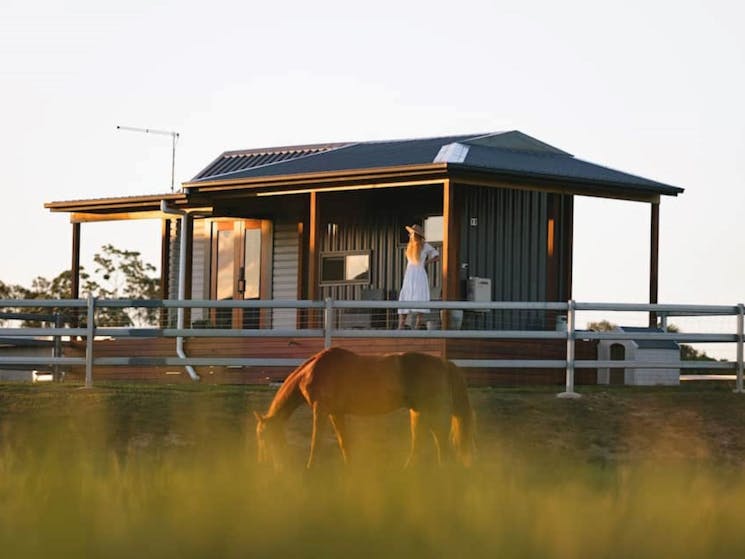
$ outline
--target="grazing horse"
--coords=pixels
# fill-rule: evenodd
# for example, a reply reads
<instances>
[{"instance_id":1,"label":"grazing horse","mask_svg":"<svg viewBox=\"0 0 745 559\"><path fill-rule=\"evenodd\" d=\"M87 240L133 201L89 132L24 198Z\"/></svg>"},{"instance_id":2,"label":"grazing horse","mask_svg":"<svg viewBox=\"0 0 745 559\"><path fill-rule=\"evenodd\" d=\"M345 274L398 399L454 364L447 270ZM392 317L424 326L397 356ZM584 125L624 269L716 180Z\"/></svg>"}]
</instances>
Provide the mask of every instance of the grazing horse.
<instances>
[{"instance_id":1,"label":"grazing horse","mask_svg":"<svg viewBox=\"0 0 745 559\"><path fill-rule=\"evenodd\" d=\"M262 415L256 412L259 462L271 460L278 464L278 454L285 445L284 428L286 421L302 403L307 403L312 411L312 431L307 468L312 466L316 451L321 420L328 416L335 432L344 462L349 461L345 416L385 414L404 407L410 409L411 443L407 466L415 457L419 437L425 428L433 434L439 463L451 450L447 443L448 436L457 457L464 465L469 465L472 457L473 439L473 415L463 374L458 367L448 361L426 354L412 352L379 356L363 356L341 348L330 348L316 354L292 372L278 390L266 414Z\"/></svg>"}]
</instances>

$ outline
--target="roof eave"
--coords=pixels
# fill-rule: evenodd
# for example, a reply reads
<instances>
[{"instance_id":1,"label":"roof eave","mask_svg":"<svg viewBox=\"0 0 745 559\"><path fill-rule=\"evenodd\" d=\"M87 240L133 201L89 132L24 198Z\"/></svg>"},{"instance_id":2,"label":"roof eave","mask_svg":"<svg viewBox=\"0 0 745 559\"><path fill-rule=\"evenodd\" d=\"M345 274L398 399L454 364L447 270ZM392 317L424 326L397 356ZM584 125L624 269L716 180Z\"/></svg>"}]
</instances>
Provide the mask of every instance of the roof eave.
<instances>
[{"instance_id":1,"label":"roof eave","mask_svg":"<svg viewBox=\"0 0 745 559\"><path fill-rule=\"evenodd\" d=\"M185 204L188 200L187 195L182 192L165 194L123 197L60 201L46 202L43 207L53 212L93 212L102 213L124 211L159 209L161 201L166 201L177 204Z\"/></svg>"},{"instance_id":2,"label":"roof eave","mask_svg":"<svg viewBox=\"0 0 745 559\"><path fill-rule=\"evenodd\" d=\"M231 179L194 181L183 183L183 187L190 192L204 192L243 189L269 190L301 185L305 187L339 184L353 184L372 181L393 182L430 176L434 179L438 178L444 178L448 170L448 163L433 163L429 164L405 165L399 166L341 170L271 176L235 178Z\"/></svg>"},{"instance_id":3,"label":"roof eave","mask_svg":"<svg viewBox=\"0 0 745 559\"><path fill-rule=\"evenodd\" d=\"M515 172L495 170L463 164L452 163L448 166L454 174L466 179L470 176L477 176L512 182L517 182L558 186L567 193L592 196L599 196L612 198L635 199L645 200L663 195L674 196L683 193L684 189L660 183L656 186L651 186L613 181L576 178L547 174L524 172Z\"/></svg>"}]
</instances>

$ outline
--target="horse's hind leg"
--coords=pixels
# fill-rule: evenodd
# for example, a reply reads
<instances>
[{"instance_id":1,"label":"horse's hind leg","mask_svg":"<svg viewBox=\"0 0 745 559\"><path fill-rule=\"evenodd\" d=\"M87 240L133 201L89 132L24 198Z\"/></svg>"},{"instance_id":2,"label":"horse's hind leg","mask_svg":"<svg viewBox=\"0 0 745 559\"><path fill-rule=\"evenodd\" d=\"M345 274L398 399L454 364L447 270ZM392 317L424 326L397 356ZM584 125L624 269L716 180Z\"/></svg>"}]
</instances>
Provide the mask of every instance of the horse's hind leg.
<instances>
[{"instance_id":1,"label":"horse's hind leg","mask_svg":"<svg viewBox=\"0 0 745 559\"><path fill-rule=\"evenodd\" d=\"M428 411L418 411L410 410L411 432L411 449L409 457L406 463L407 467L414 463L420 453L419 446L419 440L423 431L429 431L432 436L435 449L435 457L438 464L450 458L450 448L448 443L449 433L449 417L440 413Z\"/></svg>"},{"instance_id":2,"label":"horse's hind leg","mask_svg":"<svg viewBox=\"0 0 745 559\"><path fill-rule=\"evenodd\" d=\"M430 426L430 430L433 437L437 455L438 464L452 460L452 451L449 440L450 426L450 416L439 413L432 416Z\"/></svg>"},{"instance_id":3,"label":"horse's hind leg","mask_svg":"<svg viewBox=\"0 0 745 559\"><path fill-rule=\"evenodd\" d=\"M349 462L348 445L348 441L345 416L341 414L330 414L329 417L331 423L334 429L339 447L344 461L347 465Z\"/></svg>"}]
</instances>

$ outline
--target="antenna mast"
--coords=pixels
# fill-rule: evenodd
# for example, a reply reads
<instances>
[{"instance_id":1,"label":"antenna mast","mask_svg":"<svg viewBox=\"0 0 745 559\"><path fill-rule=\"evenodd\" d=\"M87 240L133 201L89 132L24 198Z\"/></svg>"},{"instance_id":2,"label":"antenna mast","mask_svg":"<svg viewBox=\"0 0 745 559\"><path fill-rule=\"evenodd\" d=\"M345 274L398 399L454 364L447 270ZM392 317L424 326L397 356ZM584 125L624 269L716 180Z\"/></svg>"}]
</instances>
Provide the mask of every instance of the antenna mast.
<instances>
[{"instance_id":1,"label":"antenna mast","mask_svg":"<svg viewBox=\"0 0 745 559\"><path fill-rule=\"evenodd\" d=\"M150 134L165 135L171 136L172 140L172 160L171 171L172 169L171 178L171 191L174 192L175 170L175 159L176 143L179 137L179 133L174 131L167 131L144 128L139 128L117 125L117 130L138 132Z\"/></svg>"}]
</instances>

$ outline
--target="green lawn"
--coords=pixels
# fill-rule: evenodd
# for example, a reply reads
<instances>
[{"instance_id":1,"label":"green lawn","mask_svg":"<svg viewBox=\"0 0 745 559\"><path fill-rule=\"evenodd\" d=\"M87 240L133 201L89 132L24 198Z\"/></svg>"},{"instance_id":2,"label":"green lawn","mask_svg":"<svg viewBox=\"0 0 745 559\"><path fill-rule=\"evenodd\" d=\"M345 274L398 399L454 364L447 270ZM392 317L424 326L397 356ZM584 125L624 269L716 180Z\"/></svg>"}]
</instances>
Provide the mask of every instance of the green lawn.
<instances>
[{"instance_id":1,"label":"green lawn","mask_svg":"<svg viewBox=\"0 0 745 559\"><path fill-rule=\"evenodd\" d=\"M382 557L743 557L745 552L741 521L745 506L745 395L733 394L730 386L690 385L672 388L580 388L580 400L558 400L559 387L471 389L471 396L477 415L478 462L469 470L424 466L403 472L407 441L407 414L353 420L355 464L343 468L329 429L323 438L317 471L303 470L309 432L309 412L299 409L287 428L293 460L281 473L256 465L252 410L265 410L275 390L267 387L196 385L102 384L88 390L72 385L0 385L0 549L3 557Z\"/></svg>"}]
</instances>

